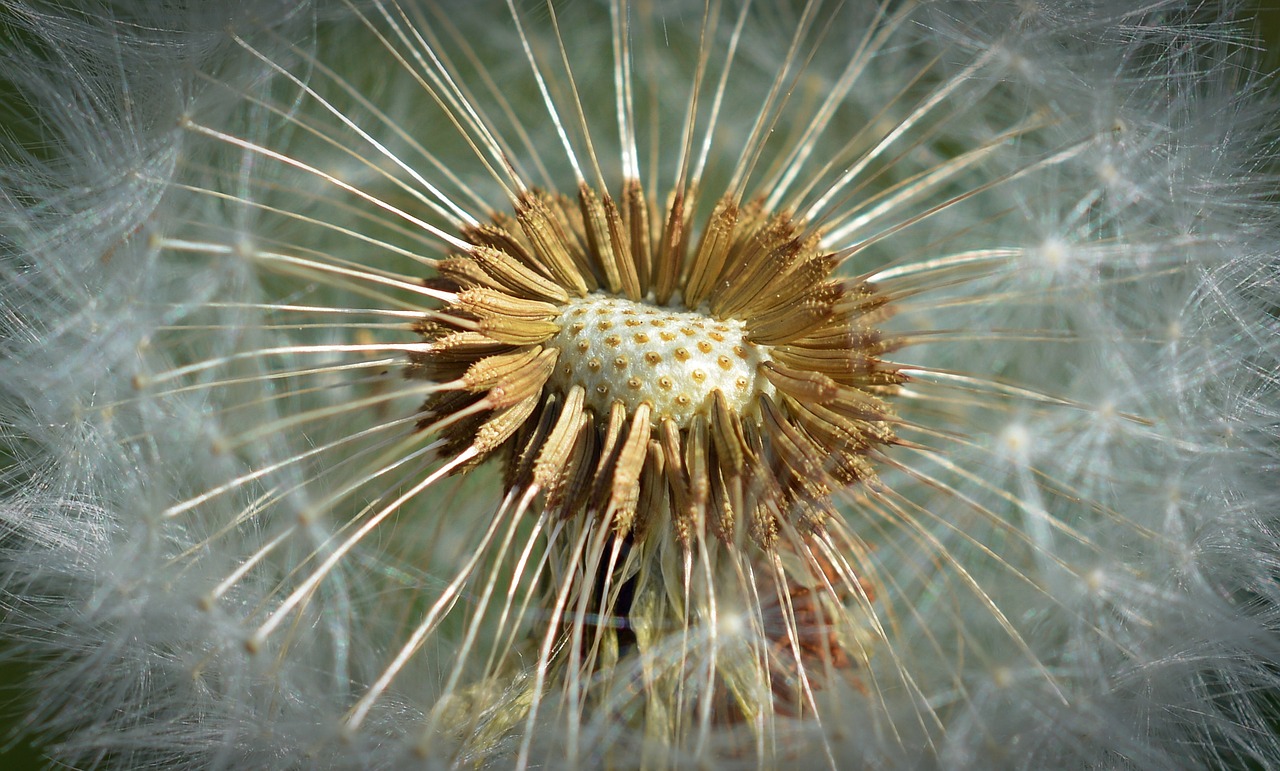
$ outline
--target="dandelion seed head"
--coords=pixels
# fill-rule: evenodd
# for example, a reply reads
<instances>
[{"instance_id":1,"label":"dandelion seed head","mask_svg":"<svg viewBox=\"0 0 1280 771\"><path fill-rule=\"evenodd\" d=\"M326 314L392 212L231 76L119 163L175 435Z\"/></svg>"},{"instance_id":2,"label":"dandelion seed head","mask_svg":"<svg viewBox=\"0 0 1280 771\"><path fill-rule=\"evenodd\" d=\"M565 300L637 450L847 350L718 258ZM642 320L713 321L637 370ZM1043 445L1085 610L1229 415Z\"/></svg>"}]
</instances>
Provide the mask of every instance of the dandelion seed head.
<instances>
[{"instance_id":1,"label":"dandelion seed head","mask_svg":"<svg viewBox=\"0 0 1280 771\"><path fill-rule=\"evenodd\" d=\"M1202 766L1224 758L1274 762L1280 747L1254 694L1275 688L1275 464L1274 202L1260 164L1274 152L1270 102L1249 70L1232 11L1167 1L1135 10L1090 3L501 3L473 10L379 0L283 9L256 7L252 25L223 4L150 16L122 1L107 20L18 3L4 13L31 38L0 64L47 122L48 154L5 139L0 299L4 627L50 665L33 716L65 763L112 767L782 766Z\"/></svg>"}]
</instances>

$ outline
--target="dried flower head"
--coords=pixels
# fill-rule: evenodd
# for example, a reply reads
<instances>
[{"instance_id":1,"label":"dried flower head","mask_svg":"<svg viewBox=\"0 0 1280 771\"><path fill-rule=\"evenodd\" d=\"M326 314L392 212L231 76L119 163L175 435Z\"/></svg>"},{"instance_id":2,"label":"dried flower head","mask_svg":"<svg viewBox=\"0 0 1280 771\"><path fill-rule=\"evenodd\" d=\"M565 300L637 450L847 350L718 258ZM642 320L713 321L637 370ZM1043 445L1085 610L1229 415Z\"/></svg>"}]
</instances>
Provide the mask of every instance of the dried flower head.
<instances>
[{"instance_id":1,"label":"dried flower head","mask_svg":"<svg viewBox=\"0 0 1280 771\"><path fill-rule=\"evenodd\" d=\"M1280 743L1260 693L1280 688L1273 486L1259 473L1276 460L1275 205L1264 165L1273 149L1272 102L1249 71L1233 6L947 2L515 2L482 7L372 0L300 7L114 4L102 16L19 2L2 12L16 49L0 62L48 145L10 138L3 166L5 277L0 411L11 456L3 480L5 629L50 663L31 719L61 761L89 766L278 767L1090 766L1183 767L1228 762L1280 763Z\"/></svg>"}]
</instances>

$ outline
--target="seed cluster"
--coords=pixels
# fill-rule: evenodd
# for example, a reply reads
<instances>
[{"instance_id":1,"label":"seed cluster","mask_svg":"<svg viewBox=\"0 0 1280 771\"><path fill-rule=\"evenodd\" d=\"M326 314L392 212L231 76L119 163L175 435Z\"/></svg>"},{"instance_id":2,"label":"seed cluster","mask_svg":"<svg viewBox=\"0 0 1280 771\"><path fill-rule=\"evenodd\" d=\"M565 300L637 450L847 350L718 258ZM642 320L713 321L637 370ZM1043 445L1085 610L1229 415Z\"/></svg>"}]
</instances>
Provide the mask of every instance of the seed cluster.
<instances>
[{"instance_id":1,"label":"seed cluster","mask_svg":"<svg viewBox=\"0 0 1280 771\"><path fill-rule=\"evenodd\" d=\"M696 202L688 191L677 190L660 211L634 180L625 186L620 207L610 196L581 185L576 204L566 197L530 190L518 199L514 217L502 216L462 234L474 248L443 261L429 286L454 298L417 328L429 345L413 359L408 375L442 383L423 407L419 428L442 434L450 452L471 451L475 463L499 451L505 452L507 485L544 494L546 509L594 517L635 542L661 517L668 517L677 539L686 546L701 531L732 544L746 537L767 551L783 525L815 533L832 513L831 495L874 475L868 456L894 440L892 411L885 400L904 379L879 357L887 349L874 327L884 314L885 300L868 285L834 276L838 258L819 249L819 234L787 215L725 198L716 203L700 230L691 221Z\"/></svg>"}]
</instances>

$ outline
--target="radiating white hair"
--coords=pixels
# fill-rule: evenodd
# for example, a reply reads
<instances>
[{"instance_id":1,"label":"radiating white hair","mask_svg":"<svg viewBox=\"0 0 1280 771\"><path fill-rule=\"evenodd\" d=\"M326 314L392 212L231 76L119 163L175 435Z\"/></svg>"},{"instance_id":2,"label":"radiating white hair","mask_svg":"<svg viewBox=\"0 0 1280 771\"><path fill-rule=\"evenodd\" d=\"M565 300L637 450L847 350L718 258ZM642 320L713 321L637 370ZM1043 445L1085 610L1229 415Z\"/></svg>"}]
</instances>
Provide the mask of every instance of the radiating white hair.
<instances>
[{"instance_id":1,"label":"radiating white hair","mask_svg":"<svg viewBox=\"0 0 1280 771\"><path fill-rule=\"evenodd\" d=\"M1280 363L1275 94L1256 66L1237 3L844 2L772 0L414 3L105 2L81 8L17 0L0 9L0 82L15 99L0 130L0 594L12 655L37 662L28 726L58 761L79 767L829 766L982 768L1279 766L1280 548L1275 525ZM401 375L428 352L420 332L443 293L432 282L439 259L466 247L465 230L507 218L523 189L575 194L583 180L615 195L634 178L661 207L674 189L706 191L690 221L699 232L721 190L807 223L841 267L891 298L877 326L904 381L893 396L895 444L871 457L876 477L833 493L840 516L825 539L791 539L819 569L804 587L789 582L795 553L741 559L727 538L677 542L669 533L611 548L590 517L553 518L495 462L465 471L468 452L417 428L431 383Z\"/></svg>"}]
</instances>

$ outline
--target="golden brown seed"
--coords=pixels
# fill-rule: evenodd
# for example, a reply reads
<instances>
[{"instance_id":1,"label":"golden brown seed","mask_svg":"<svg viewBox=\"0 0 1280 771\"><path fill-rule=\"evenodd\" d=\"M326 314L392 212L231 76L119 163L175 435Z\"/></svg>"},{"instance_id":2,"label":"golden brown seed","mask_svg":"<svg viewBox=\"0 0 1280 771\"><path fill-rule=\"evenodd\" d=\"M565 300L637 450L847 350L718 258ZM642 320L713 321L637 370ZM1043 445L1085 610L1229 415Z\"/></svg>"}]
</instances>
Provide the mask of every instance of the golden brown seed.
<instances>
[{"instance_id":1,"label":"golden brown seed","mask_svg":"<svg viewBox=\"0 0 1280 771\"><path fill-rule=\"evenodd\" d=\"M456 298L414 329L431 344L413 355L409 375L426 379L463 379L473 388L429 397L419 426L440 431L458 447L474 446L488 452L515 441L510 484L545 486L547 506L611 517L618 532L649 532L652 511L670 511L676 540L687 547L699 521L727 543L746 533L760 549L773 549L790 527L815 527L831 515L831 490L872 477L871 452L894 440L888 398L902 378L878 357L887 349L871 347L886 299L870 288L832 278L838 259L821 251L821 232L798 221L725 198L716 204L711 222L695 221L683 190L674 191L665 210L652 210L639 183L628 183L622 212L607 195L581 186L578 200L536 191L521 194L515 217L498 215L491 224L466 229L476 250L442 260L441 276L457 287ZM796 609L810 613L807 586L791 592ZM637 358L646 362L645 377L629 369ZM714 316L687 309L708 302Z\"/></svg>"}]
</instances>

